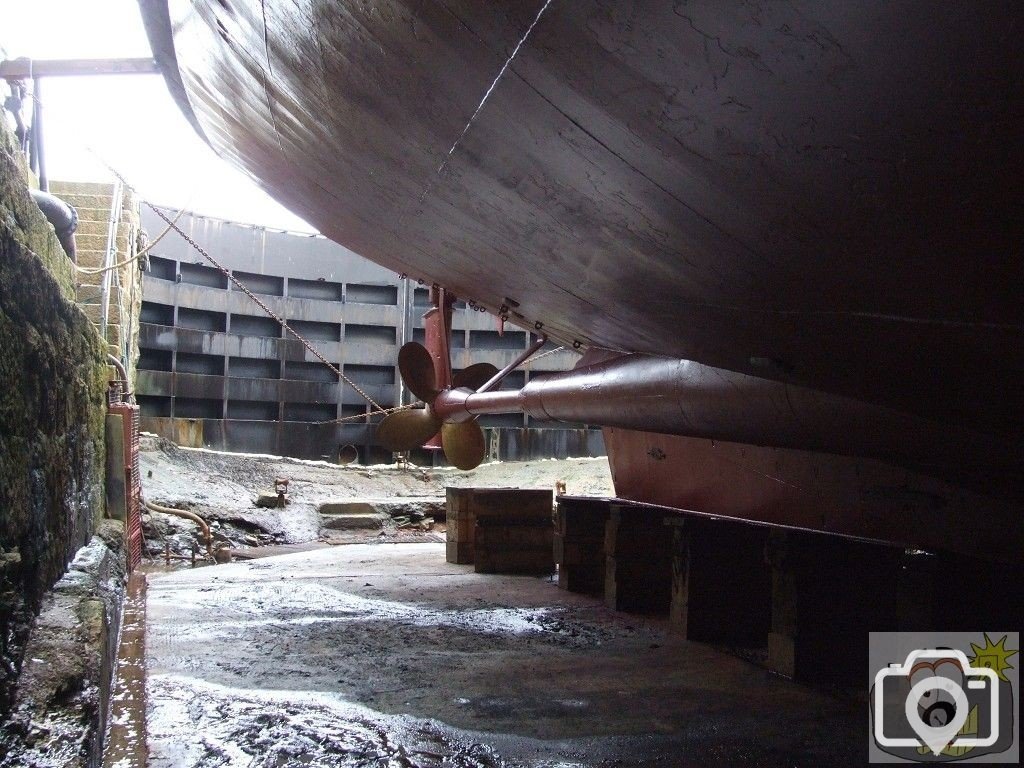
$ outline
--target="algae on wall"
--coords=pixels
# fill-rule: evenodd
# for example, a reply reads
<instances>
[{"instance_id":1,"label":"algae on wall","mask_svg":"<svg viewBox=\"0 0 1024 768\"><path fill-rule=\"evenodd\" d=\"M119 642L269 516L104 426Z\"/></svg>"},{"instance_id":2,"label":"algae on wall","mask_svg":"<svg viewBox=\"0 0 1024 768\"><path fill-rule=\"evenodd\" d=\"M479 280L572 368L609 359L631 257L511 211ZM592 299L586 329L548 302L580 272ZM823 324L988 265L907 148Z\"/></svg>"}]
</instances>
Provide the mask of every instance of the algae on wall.
<instances>
[{"instance_id":1,"label":"algae on wall","mask_svg":"<svg viewBox=\"0 0 1024 768\"><path fill-rule=\"evenodd\" d=\"M0 120L0 221L13 232L15 238L28 247L44 265L58 285L64 298L70 301L75 301L75 273L74 268L59 242L54 231L28 192L25 180L21 174L21 166L15 158L19 151L3 120Z\"/></svg>"},{"instance_id":2,"label":"algae on wall","mask_svg":"<svg viewBox=\"0 0 1024 768\"><path fill-rule=\"evenodd\" d=\"M32 201L19 171L5 126L0 125L0 717L5 713L31 619L37 614L42 596L62 576L75 552L88 542L103 512L105 396L108 376L105 347L84 313L73 303L73 270L50 226Z\"/></svg>"}]
</instances>

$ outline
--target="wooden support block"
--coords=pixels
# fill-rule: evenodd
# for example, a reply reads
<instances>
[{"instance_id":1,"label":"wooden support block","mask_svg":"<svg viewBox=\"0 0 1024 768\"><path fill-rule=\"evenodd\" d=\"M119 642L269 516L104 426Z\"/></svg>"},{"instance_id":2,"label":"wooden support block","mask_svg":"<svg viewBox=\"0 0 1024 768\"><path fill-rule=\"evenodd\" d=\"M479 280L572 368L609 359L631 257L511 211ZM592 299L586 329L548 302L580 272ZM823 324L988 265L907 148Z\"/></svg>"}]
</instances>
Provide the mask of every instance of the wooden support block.
<instances>
[{"instance_id":1,"label":"wooden support block","mask_svg":"<svg viewBox=\"0 0 1024 768\"><path fill-rule=\"evenodd\" d=\"M493 549L501 549L514 550L529 549L544 550L553 563L552 550L553 529L549 526L544 527L515 525L509 526L486 526L478 524L474 539L474 543L477 550Z\"/></svg>"},{"instance_id":2,"label":"wooden support block","mask_svg":"<svg viewBox=\"0 0 1024 768\"><path fill-rule=\"evenodd\" d=\"M472 564L474 560L474 543L473 538L475 527L475 522L469 502L470 498L468 494L461 492L465 489L446 488L446 519L447 523L446 542L446 562L461 564Z\"/></svg>"},{"instance_id":3,"label":"wooden support block","mask_svg":"<svg viewBox=\"0 0 1024 768\"><path fill-rule=\"evenodd\" d=\"M554 571L553 546L552 492L537 490L475 488L447 488L446 492L448 525L446 557L449 562L474 563L478 572L493 573L550 573Z\"/></svg>"},{"instance_id":4,"label":"wooden support block","mask_svg":"<svg viewBox=\"0 0 1024 768\"><path fill-rule=\"evenodd\" d=\"M672 600L670 619L673 630L692 640L761 648L766 647L770 624L771 575L765 561L764 550L768 534L766 527L725 520L694 517L667 518L673 538L672 571Z\"/></svg>"},{"instance_id":5,"label":"wooden support block","mask_svg":"<svg viewBox=\"0 0 1024 768\"><path fill-rule=\"evenodd\" d=\"M769 536L765 552L772 572L771 601L771 629L768 639L768 664L771 671L805 681L851 684L860 680L868 663L868 632L894 631L898 628L899 598L897 585L903 554L903 548L814 533L774 529Z\"/></svg>"},{"instance_id":6,"label":"wooden support block","mask_svg":"<svg viewBox=\"0 0 1024 768\"><path fill-rule=\"evenodd\" d=\"M553 541L554 560L558 565L559 587L568 591L600 595L604 593L605 575L605 536L611 505L608 500L570 497L560 497L557 504L555 521L556 531Z\"/></svg>"},{"instance_id":7,"label":"wooden support block","mask_svg":"<svg viewBox=\"0 0 1024 768\"><path fill-rule=\"evenodd\" d=\"M601 499L584 499L569 497L563 497L558 500L556 515L556 530L561 534L571 538L595 538L603 541L605 528L612 504L607 500Z\"/></svg>"},{"instance_id":8,"label":"wooden support block","mask_svg":"<svg viewBox=\"0 0 1024 768\"><path fill-rule=\"evenodd\" d=\"M558 584L559 588L578 593L603 596L605 587L605 567L603 561L600 566L582 566L558 565Z\"/></svg>"},{"instance_id":9,"label":"wooden support block","mask_svg":"<svg viewBox=\"0 0 1024 768\"><path fill-rule=\"evenodd\" d=\"M560 565L571 566L602 566L604 558L604 548L603 541L595 541L566 539L562 537L556 537L555 552L555 559Z\"/></svg>"},{"instance_id":10,"label":"wooden support block","mask_svg":"<svg viewBox=\"0 0 1024 768\"><path fill-rule=\"evenodd\" d=\"M664 512L656 509L613 505L606 525L605 548L605 603L616 610L644 613L668 613L671 605L672 565L671 537L663 524Z\"/></svg>"},{"instance_id":11,"label":"wooden support block","mask_svg":"<svg viewBox=\"0 0 1024 768\"><path fill-rule=\"evenodd\" d=\"M446 544L446 561L450 563L461 564L472 564L474 561L474 552L472 542L460 542L448 541Z\"/></svg>"},{"instance_id":12,"label":"wooden support block","mask_svg":"<svg viewBox=\"0 0 1024 768\"><path fill-rule=\"evenodd\" d=\"M688 638L689 626L689 599L690 591L689 587L690 571L690 531L681 524L673 525L666 519L666 525L671 525L672 544L672 568L671 597L669 617L670 627L676 633Z\"/></svg>"},{"instance_id":13,"label":"wooden support block","mask_svg":"<svg viewBox=\"0 0 1024 768\"><path fill-rule=\"evenodd\" d=\"M477 573L528 574L549 574L554 572L554 564L551 558L550 550L546 552L534 550L514 551L502 551L488 550L476 552L474 568Z\"/></svg>"},{"instance_id":14,"label":"wooden support block","mask_svg":"<svg viewBox=\"0 0 1024 768\"><path fill-rule=\"evenodd\" d=\"M546 524L499 524L496 519L478 518L474 541L476 571L483 573L551 573L555 571L553 555L553 527L549 518Z\"/></svg>"}]
</instances>

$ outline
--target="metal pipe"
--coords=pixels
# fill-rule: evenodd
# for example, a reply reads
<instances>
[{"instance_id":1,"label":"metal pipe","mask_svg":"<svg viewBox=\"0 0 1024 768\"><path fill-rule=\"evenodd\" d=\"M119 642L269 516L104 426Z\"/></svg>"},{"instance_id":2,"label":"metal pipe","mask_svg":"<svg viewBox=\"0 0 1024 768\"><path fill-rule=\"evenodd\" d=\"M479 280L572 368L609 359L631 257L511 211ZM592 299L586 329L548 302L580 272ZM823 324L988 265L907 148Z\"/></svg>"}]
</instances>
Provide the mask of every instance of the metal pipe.
<instances>
[{"instance_id":1,"label":"metal pipe","mask_svg":"<svg viewBox=\"0 0 1024 768\"><path fill-rule=\"evenodd\" d=\"M432 405L434 412L449 422L463 421L480 414L525 413L536 419L573 422L774 447L800 449L871 458L953 474L985 466L996 472L1018 471L1024 463L1024 452L1010 443L953 423L941 423L881 406L802 387L713 368L690 361L635 354L630 354L530 382L519 391L475 393L465 389L442 392Z\"/></svg>"},{"instance_id":2,"label":"metal pipe","mask_svg":"<svg viewBox=\"0 0 1024 768\"><path fill-rule=\"evenodd\" d=\"M49 222L53 226L58 239L68 256L73 262L77 261L75 235L78 225L78 215L75 208L62 199L43 190L31 189L30 193L34 201Z\"/></svg>"},{"instance_id":3,"label":"metal pipe","mask_svg":"<svg viewBox=\"0 0 1024 768\"><path fill-rule=\"evenodd\" d=\"M467 396L466 408L471 414L478 415L493 413L519 412L525 410L522 390L506 390L483 393L472 393Z\"/></svg>"},{"instance_id":4,"label":"metal pipe","mask_svg":"<svg viewBox=\"0 0 1024 768\"><path fill-rule=\"evenodd\" d=\"M513 361L499 371L481 387L476 391L479 393L487 392L501 381L522 364L537 351L547 342L547 335L542 335L524 352Z\"/></svg>"},{"instance_id":5,"label":"metal pipe","mask_svg":"<svg viewBox=\"0 0 1024 768\"><path fill-rule=\"evenodd\" d=\"M190 520L198 525L202 531L202 537L206 547L207 553L211 558L213 557L212 544L212 538L208 524L198 515L192 512L164 506L156 504L147 500L143 497L141 502L151 511L171 515Z\"/></svg>"},{"instance_id":6,"label":"metal pipe","mask_svg":"<svg viewBox=\"0 0 1024 768\"><path fill-rule=\"evenodd\" d=\"M34 105L32 130L34 138L33 153L36 161L38 180L40 189L45 192L49 192L45 158L45 144L43 132L43 108L41 88L41 81L37 75L33 80L33 101Z\"/></svg>"},{"instance_id":7,"label":"metal pipe","mask_svg":"<svg viewBox=\"0 0 1024 768\"><path fill-rule=\"evenodd\" d=\"M132 74L159 74L159 68L154 58L141 58L58 59L33 59L23 58L0 61L0 79L19 79L35 76L57 77L72 76L119 75Z\"/></svg>"},{"instance_id":8,"label":"metal pipe","mask_svg":"<svg viewBox=\"0 0 1024 768\"><path fill-rule=\"evenodd\" d=\"M126 369L122 362L117 357L112 354L108 353L108 362L115 367L119 374L124 387L124 391L127 395L129 387L129 381Z\"/></svg>"}]
</instances>

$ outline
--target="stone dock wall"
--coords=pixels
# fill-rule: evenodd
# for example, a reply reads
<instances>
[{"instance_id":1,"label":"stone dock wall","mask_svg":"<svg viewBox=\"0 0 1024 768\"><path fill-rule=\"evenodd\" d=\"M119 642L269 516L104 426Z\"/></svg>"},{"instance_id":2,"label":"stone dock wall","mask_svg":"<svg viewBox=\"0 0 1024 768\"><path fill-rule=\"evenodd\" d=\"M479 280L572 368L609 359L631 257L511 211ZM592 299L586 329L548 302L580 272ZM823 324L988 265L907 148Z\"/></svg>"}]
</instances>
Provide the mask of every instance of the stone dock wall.
<instances>
[{"instance_id":1,"label":"stone dock wall","mask_svg":"<svg viewBox=\"0 0 1024 768\"><path fill-rule=\"evenodd\" d=\"M5 125L0 124L0 765L99 765L112 656L119 628L124 576L122 523L104 519L106 392L112 369L107 366L108 346L78 303L76 271L48 222L30 197L25 161Z\"/></svg>"}]
</instances>

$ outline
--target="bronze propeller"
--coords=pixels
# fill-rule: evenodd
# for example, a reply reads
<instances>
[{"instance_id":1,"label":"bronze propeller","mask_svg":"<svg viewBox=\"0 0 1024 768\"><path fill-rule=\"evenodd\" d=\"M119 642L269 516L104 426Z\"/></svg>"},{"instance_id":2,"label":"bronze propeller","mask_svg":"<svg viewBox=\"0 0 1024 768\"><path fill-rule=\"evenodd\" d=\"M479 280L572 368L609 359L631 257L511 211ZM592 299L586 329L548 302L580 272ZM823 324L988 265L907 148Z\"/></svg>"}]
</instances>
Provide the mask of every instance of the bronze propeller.
<instances>
[{"instance_id":1,"label":"bronze propeller","mask_svg":"<svg viewBox=\"0 0 1024 768\"><path fill-rule=\"evenodd\" d=\"M434 362L428 350L418 342L409 342L399 350L398 363L403 382L414 395L425 403L425 407L400 411L388 415L377 427L377 441L391 451L407 451L424 444L440 431L442 444L446 456L452 465L464 470L473 469L483 461L486 451L483 431L475 418L458 422L446 422L432 411L431 406L441 392L438 388ZM456 373L451 382L452 388L466 388L476 391L498 373L497 368L489 363L478 363Z\"/></svg>"}]
</instances>

